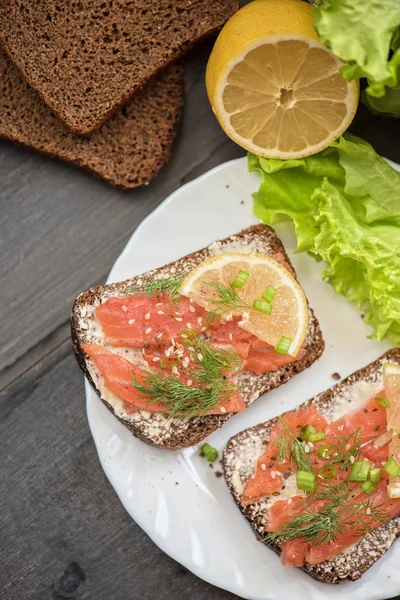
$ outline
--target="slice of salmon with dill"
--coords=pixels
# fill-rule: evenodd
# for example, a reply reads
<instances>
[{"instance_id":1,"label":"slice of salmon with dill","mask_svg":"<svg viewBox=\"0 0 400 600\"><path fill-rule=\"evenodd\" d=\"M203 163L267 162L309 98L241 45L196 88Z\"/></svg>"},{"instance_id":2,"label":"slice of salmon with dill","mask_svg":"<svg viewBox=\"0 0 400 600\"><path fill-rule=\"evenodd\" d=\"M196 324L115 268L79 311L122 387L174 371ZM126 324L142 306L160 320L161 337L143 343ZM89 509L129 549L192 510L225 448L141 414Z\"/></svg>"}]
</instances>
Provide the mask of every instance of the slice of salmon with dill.
<instances>
[{"instance_id":1,"label":"slice of salmon with dill","mask_svg":"<svg viewBox=\"0 0 400 600\"><path fill-rule=\"evenodd\" d=\"M270 432L269 440L262 455L258 459L255 472L248 481L242 496L242 507L270 498L266 515L266 541L273 543L278 542L281 548L281 560L284 565L302 567L305 563L318 564L334 557L367 534L400 514L400 498L390 498L388 492L388 478L400 475L400 464L389 454L391 433L387 429L387 410L390 405L383 390L354 410L329 423L313 404L305 408L286 413L277 419ZM295 491L293 495L283 498L279 496L288 476L295 477Z\"/></svg>"},{"instance_id":2,"label":"slice of salmon with dill","mask_svg":"<svg viewBox=\"0 0 400 600\"><path fill-rule=\"evenodd\" d=\"M301 289L281 255L277 255L275 259L261 255L223 254L223 270L230 263L228 280L225 275L215 288L215 268L209 283L214 290L206 305L190 292L186 296L181 293L192 273L145 281L141 286L126 288L124 296L110 296L94 310L103 335L96 343L84 344L83 349L92 359L102 376L105 387L122 400L127 413L143 410L163 412L169 417L188 418L209 414L220 414L240 412L246 408L241 392L236 383L236 374L245 369L257 374L274 371L303 357L308 313L308 308ZM291 302L291 310L301 321L300 330L291 324L291 316L283 315L281 305ZM140 351L140 365L133 359L134 351ZM271 339L266 331L269 326L272 332ZM208 286L207 282L202 276L202 286ZM207 269L207 260L199 266ZM248 265L249 272L239 267ZM296 302L300 303L296 314Z\"/></svg>"}]
</instances>

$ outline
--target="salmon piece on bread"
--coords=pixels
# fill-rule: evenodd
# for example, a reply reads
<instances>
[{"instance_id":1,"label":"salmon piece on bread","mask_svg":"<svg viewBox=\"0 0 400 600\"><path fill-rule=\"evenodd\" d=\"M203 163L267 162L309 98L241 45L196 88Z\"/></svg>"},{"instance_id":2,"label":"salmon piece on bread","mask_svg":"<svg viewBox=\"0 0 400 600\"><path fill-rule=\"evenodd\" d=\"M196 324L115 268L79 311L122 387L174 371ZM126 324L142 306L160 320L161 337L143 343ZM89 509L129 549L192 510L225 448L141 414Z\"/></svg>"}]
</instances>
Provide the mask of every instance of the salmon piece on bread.
<instances>
[{"instance_id":1,"label":"salmon piece on bread","mask_svg":"<svg viewBox=\"0 0 400 600\"><path fill-rule=\"evenodd\" d=\"M165 314L166 310L165 301L161 295L155 311L145 301L142 306L109 299L118 298L128 298L132 288L136 290L157 279L186 274L206 259L217 254L235 251L245 253L255 252L271 256L281 252L288 266L293 269L282 245L272 229L264 225L256 225L169 264L123 282L98 286L80 295L74 305L71 317L73 345L78 362L101 399L120 421L136 436L148 443L167 449L175 450L197 444L218 428L235 413L242 410L265 393L279 386L314 363L323 352L324 344L318 322L310 308L308 326L304 348L295 359L276 364L269 359L269 371L261 374L243 368L233 375L240 391L220 405L220 414L208 414L184 421L178 418L169 418L161 412L150 412L134 408L128 412L122 401L107 389L103 375L97 366L94 353L84 351L91 348L85 344L98 344L126 359L134 361L142 368L147 369L149 364L158 368L161 362L168 358L170 352L167 348L165 359L155 344L158 335L162 341L166 323ZM182 312L192 316L193 335L198 335L195 331L194 321L202 323L204 312L182 299ZM122 314L132 326L133 337L129 338L129 332L121 323ZM181 317L176 317L179 308L171 304L171 316L178 322L182 321ZM143 349L137 347L143 335L148 338ZM102 323L108 332L116 335L106 338ZM244 360L233 343L239 362ZM135 395L123 393L128 400ZM137 320L141 323L141 329L137 327ZM182 323L183 327L188 327L189 323ZM189 360L182 356L182 362ZM234 326L228 331L236 331ZM155 337L155 327L159 328ZM214 344L219 349L219 342Z\"/></svg>"},{"instance_id":2,"label":"salmon piece on bread","mask_svg":"<svg viewBox=\"0 0 400 600\"><path fill-rule=\"evenodd\" d=\"M356 581L388 550L400 533L400 500L389 500L386 490L388 476L383 467L388 457L388 451L385 410L380 402L383 388L383 365L388 362L400 364L400 347L387 352L377 360L289 412L243 431L232 437L226 446L223 457L224 475L236 504L263 543L280 555L283 565L297 566L314 578L324 583L336 583L346 579ZM370 502L371 508L365 508L364 522L371 521L370 529L360 533L353 521L346 522L335 538L317 543L305 538L303 528L300 536L283 538L284 527L292 522L297 532L306 521L298 521L303 513L309 518L311 509L317 514L335 502L334 489L338 491L339 506L343 506L342 502L356 503ZM324 432L325 437L307 447L307 455L311 469L316 475L316 495L303 493L296 485L296 466L288 463L280 465L274 444L285 422L295 437L303 434L291 425L305 425L296 415L306 416L307 425L314 425L316 432ZM382 468L382 479L366 495L359 484L352 483L355 479L350 479L351 465L364 460L371 461L373 467ZM347 455L347 466L335 461L341 450L341 442L347 452L355 452L355 456ZM310 420L309 414L311 408L323 421ZM322 469L331 469L329 479L323 480ZM324 452L331 453L333 467L327 467L330 463ZM376 519L374 510L380 511L380 520ZM287 467L282 481L279 473ZM343 502L340 492L348 494ZM321 528L321 537L326 529ZM353 447L355 438L358 443ZM382 519L382 510L386 513Z\"/></svg>"}]
</instances>

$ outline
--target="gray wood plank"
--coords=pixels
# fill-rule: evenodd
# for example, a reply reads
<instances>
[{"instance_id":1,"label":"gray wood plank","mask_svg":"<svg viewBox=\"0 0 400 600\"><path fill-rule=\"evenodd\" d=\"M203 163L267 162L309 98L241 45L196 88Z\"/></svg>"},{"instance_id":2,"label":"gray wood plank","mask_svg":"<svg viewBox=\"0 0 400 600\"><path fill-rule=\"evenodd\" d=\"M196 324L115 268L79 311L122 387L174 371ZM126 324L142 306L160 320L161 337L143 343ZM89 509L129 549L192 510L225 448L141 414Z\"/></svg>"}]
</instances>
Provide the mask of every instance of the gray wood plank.
<instances>
[{"instance_id":1,"label":"gray wood plank","mask_svg":"<svg viewBox=\"0 0 400 600\"><path fill-rule=\"evenodd\" d=\"M65 342L43 362L29 371L0 396L0 438L2 442L2 461L0 507L0 597L9 600L64 600L68 598L78 600L169 600L173 598L181 600L235 600L234 596L206 584L161 552L130 518L123 508L101 469L87 423L81 373L72 354L69 342Z\"/></svg>"},{"instance_id":2,"label":"gray wood plank","mask_svg":"<svg viewBox=\"0 0 400 600\"><path fill-rule=\"evenodd\" d=\"M216 165L245 153L227 138L220 129L210 109L204 86L204 70L210 47L209 42L202 45L196 53L192 53L187 64L187 92L182 127L169 163L149 186L127 193L114 189L106 183L69 166L12 146L4 142L0 142L0 254L2 258L0 266L0 320L2 324L2 341L0 353L0 364L9 370L32 349L66 321L73 301L77 294L91 285L104 281L109 270L135 228L160 202L183 183Z\"/></svg>"}]
</instances>

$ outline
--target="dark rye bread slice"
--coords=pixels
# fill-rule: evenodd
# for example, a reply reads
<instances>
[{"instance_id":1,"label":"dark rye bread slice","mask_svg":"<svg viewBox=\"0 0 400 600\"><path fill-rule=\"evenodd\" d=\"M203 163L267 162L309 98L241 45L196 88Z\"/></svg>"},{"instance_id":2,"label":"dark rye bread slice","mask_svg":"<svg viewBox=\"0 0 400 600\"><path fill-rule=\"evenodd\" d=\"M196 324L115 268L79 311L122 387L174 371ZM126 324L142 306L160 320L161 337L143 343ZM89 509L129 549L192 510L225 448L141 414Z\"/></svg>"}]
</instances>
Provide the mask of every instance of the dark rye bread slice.
<instances>
[{"instance_id":1,"label":"dark rye bread slice","mask_svg":"<svg viewBox=\"0 0 400 600\"><path fill-rule=\"evenodd\" d=\"M27 82L5 53L0 48L0 138L14 142L86 169L116 186L126 189L134 188L150 182L169 158L179 126L183 104L184 80L183 65L172 65L139 92L122 108L117 111L99 130L87 136L81 136L71 133L67 128L51 111Z\"/></svg>"},{"instance_id":2,"label":"dark rye bread slice","mask_svg":"<svg viewBox=\"0 0 400 600\"><path fill-rule=\"evenodd\" d=\"M167 419L160 414L136 413L129 418L121 417L100 393L101 379L90 358L82 350L82 343L89 341L98 342L98 330L96 320L92 318L95 307L110 296L123 296L126 289L133 285L141 287L146 281L188 272L207 258L215 254L232 251L248 252L253 251L269 255L279 252L285 256L285 260L290 263L283 246L272 229L264 225L256 225L203 249L188 255L174 262L123 282L95 287L80 295L74 305L71 316L73 344L77 360L89 381L105 404L133 434L148 443L173 450L194 445L198 443L217 429L233 415L208 415L186 422L174 420L167 426ZM324 343L317 319L310 308L309 323L307 335L307 352L303 358L276 371L261 375L257 375L248 371L242 371L238 376L238 383L243 386L242 393L247 405L265 393L279 386L314 363L320 356L324 348Z\"/></svg>"},{"instance_id":3,"label":"dark rye bread slice","mask_svg":"<svg viewBox=\"0 0 400 600\"><path fill-rule=\"evenodd\" d=\"M51 0L0 0L0 38L7 52L24 75L30 85L38 91L47 105L75 133L86 134L96 129L120 106L162 69L180 56L196 41L219 29L238 8L238 0L161 0L154 2L139 0L80 0L66 2Z\"/></svg>"},{"instance_id":4,"label":"dark rye bread slice","mask_svg":"<svg viewBox=\"0 0 400 600\"><path fill-rule=\"evenodd\" d=\"M266 498L244 508L240 503L244 488L250 477L254 474L257 460L262 454L269 439L270 432L278 418L274 418L266 422L247 429L232 437L227 444L223 457L224 476L237 505L259 538L266 545L277 553L281 554L281 548L278 542L271 544L264 541L265 536L266 514L269 502ZM316 565L305 564L302 570L321 582L336 583L346 579L353 581L358 579L388 550L400 533L400 517L396 517L386 524L374 530L347 550L345 554L340 554L332 559ZM332 387L300 405L298 410L313 404L330 421L334 420L332 411L339 407L342 412L340 416L351 410L351 399L356 393L360 405L382 389L383 381L382 367L385 362L392 362L400 364L400 347L387 352L374 362L356 372Z\"/></svg>"}]
</instances>

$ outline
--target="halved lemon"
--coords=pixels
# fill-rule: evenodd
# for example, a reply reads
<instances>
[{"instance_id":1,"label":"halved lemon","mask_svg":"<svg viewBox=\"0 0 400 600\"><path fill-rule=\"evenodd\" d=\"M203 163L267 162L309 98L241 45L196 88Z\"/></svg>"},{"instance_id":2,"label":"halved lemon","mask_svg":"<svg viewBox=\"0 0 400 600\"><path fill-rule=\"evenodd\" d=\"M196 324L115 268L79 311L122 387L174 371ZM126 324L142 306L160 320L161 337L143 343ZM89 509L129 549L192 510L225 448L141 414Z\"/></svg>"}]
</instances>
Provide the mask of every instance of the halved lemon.
<instances>
[{"instance_id":1,"label":"halved lemon","mask_svg":"<svg viewBox=\"0 0 400 600\"><path fill-rule=\"evenodd\" d=\"M206 85L209 99L215 114L222 128L240 146L260 156L268 158L291 159L307 156L324 149L347 129L356 112L359 96L359 86L357 82L347 82L339 72L342 62L321 43L312 23L312 6L300 0L255 0L238 11L226 24L219 35L207 64Z\"/></svg>"},{"instance_id":2,"label":"halved lemon","mask_svg":"<svg viewBox=\"0 0 400 600\"><path fill-rule=\"evenodd\" d=\"M393 458L400 465L400 365L392 363L384 363L383 370L385 397L390 405L386 407L387 419L387 429L393 432L392 440L389 447L389 456ZM400 476L395 478L390 476L387 490L389 498L400 498Z\"/></svg>"},{"instance_id":3,"label":"halved lemon","mask_svg":"<svg viewBox=\"0 0 400 600\"><path fill-rule=\"evenodd\" d=\"M308 305L302 288L285 267L270 257L260 254L225 253L207 259L190 272L184 280L180 289L180 293L192 299L208 311L217 311L226 321L237 315L241 318L238 324L241 328L255 335L260 339L276 348L284 337L289 345L287 353L295 358L305 339L308 323ZM273 297L269 303L271 307L271 315L253 308L255 301L263 301L267 288ZM236 295L236 300L232 303L222 301L221 289L231 291ZM238 288L233 286L241 271L247 278L242 287Z\"/></svg>"}]
</instances>

